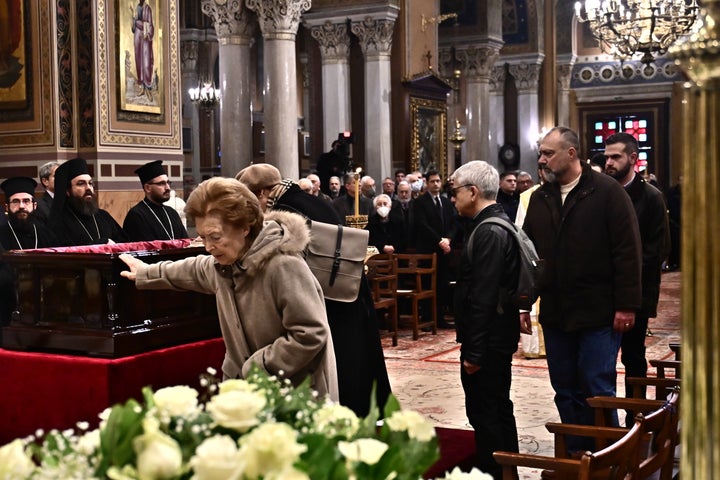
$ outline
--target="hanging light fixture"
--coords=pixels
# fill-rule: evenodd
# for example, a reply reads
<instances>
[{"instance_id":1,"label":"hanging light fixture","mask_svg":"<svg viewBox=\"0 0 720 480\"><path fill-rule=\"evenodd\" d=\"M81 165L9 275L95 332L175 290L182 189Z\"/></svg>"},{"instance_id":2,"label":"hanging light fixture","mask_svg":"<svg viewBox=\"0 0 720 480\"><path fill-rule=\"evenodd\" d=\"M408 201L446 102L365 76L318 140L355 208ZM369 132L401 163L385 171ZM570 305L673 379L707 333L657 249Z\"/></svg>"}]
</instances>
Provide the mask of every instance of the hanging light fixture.
<instances>
[{"instance_id":1,"label":"hanging light fixture","mask_svg":"<svg viewBox=\"0 0 720 480\"><path fill-rule=\"evenodd\" d=\"M220 91L209 82L201 82L198 87L190 88L188 92L191 101L196 104L204 108L211 109L218 105L220 98Z\"/></svg>"},{"instance_id":2,"label":"hanging light fixture","mask_svg":"<svg viewBox=\"0 0 720 480\"><path fill-rule=\"evenodd\" d=\"M696 0L585 0L584 4L578 1L575 5L576 15L580 22L587 22L594 37L599 40L602 51L613 54L623 60L631 57L636 53L643 53L641 63L649 64L654 61L656 55L662 55L681 36L689 33L698 18L699 8Z\"/></svg>"}]
</instances>

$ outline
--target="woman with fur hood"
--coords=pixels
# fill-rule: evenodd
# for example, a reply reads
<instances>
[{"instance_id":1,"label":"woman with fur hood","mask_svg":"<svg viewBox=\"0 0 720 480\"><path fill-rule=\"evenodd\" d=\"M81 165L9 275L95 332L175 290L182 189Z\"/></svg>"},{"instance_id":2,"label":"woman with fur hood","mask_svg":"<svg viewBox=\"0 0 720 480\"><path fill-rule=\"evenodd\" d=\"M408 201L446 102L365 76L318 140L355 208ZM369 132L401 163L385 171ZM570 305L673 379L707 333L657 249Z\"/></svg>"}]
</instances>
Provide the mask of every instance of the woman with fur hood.
<instances>
[{"instance_id":1,"label":"woman with fur hood","mask_svg":"<svg viewBox=\"0 0 720 480\"><path fill-rule=\"evenodd\" d=\"M160 289L191 290L216 296L217 308L226 351L222 369L224 378L244 378L254 363L271 374L289 378L295 386L311 375L313 387L320 395L338 401L338 390L335 356L320 286L303 259L302 252L309 241L309 230L302 216L287 212L272 212L264 216L255 195L236 179L214 177L200 184L188 198L186 209L188 217L194 218L198 234L210 255L202 255L173 262L167 261L148 265L127 253L119 256L131 269L120 274L135 282L139 289Z\"/></svg>"}]
</instances>

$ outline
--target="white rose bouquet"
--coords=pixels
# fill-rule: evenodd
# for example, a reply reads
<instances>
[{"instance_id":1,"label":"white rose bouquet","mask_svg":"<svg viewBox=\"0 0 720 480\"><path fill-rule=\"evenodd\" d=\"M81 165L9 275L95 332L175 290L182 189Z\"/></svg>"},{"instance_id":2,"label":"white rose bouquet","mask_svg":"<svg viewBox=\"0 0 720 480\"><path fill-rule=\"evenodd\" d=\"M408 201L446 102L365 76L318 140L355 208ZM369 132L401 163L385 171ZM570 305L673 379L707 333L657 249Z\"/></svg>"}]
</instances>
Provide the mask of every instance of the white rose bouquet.
<instances>
[{"instance_id":1,"label":"white rose bouquet","mask_svg":"<svg viewBox=\"0 0 720 480\"><path fill-rule=\"evenodd\" d=\"M102 412L99 429L89 430L87 425L79 425L80 431L37 433L37 439L16 440L0 448L0 478L25 479L197 480L394 479L418 479L440 457L434 427L417 412L401 411L397 401L392 395L384 409L385 421L378 427L379 412L374 404L367 418L360 419L349 409L317 398L307 382L295 388L290 383L254 369L247 379L219 382L212 376L204 376L204 395L186 386L164 388L154 392L147 388L143 390L144 400L142 404L132 400ZM466 474L455 470L447 479L482 478L477 471Z\"/></svg>"}]
</instances>

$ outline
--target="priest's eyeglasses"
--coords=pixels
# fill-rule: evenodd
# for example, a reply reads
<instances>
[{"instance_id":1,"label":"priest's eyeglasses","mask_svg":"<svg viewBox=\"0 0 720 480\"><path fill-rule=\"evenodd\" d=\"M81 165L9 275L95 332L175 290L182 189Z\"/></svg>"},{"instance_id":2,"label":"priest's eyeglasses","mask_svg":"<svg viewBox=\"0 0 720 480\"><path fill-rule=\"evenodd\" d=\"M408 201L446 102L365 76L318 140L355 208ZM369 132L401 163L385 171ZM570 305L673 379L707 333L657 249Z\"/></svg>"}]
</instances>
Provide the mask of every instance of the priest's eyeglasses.
<instances>
[{"instance_id":1,"label":"priest's eyeglasses","mask_svg":"<svg viewBox=\"0 0 720 480\"><path fill-rule=\"evenodd\" d=\"M13 205L18 206L22 204L24 205L28 205L33 204L35 200L31 198L25 198L21 199L13 199L9 201L9 204Z\"/></svg>"}]
</instances>

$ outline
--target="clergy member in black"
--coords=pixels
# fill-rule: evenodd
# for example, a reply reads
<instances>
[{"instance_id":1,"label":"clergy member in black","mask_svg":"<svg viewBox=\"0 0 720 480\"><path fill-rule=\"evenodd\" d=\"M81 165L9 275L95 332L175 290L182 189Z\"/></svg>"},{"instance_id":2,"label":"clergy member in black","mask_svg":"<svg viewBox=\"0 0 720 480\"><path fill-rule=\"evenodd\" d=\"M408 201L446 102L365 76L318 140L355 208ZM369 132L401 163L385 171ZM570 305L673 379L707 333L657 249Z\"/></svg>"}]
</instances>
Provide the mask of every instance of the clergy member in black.
<instances>
[{"instance_id":1,"label":"clergy member in black","mask_svg":"<svg viewBox=\"0 0 720 480\"><path fill-rule=\"evenodd\" d=\"M93 181L90 175L86 161L80 157L66 161L58 167L55 173L56 194L52 206L49 225L61 246L71 246L127 242L127 236L121 227L108 212L98 207Z\"/></svg>"},{"instance_id":2,"label":"clergy member in black","mask_svg":"<svg viewBox=\"0 0 720 480\"><path fill-rule=\"evenodd\" d=\"M157 160L148 163L135 170L140 179L144 192L144 198L136 205L129 210L123 223L123 227L130 241L172 240L189 237L177 211L162 204L171 197L171 184L162 164L162 160Z\"/></svg>"},{"instance_id":3,"label":"clergy member in black","mask_svg":"<svg viewBox=\"0 0 720 480\"><path fill-rule=\"evenodd\" d=\"M0 186L5 195L6 201L5 209L7 213L8 223L0 226L0 242L5 250L20 250L49 247L55 245L54 237L46 227L32 215L37 205L34 196L35 188L37 184L34 179L27 177L13 177L4 181Z\"/></svg>"}]
</instances>

